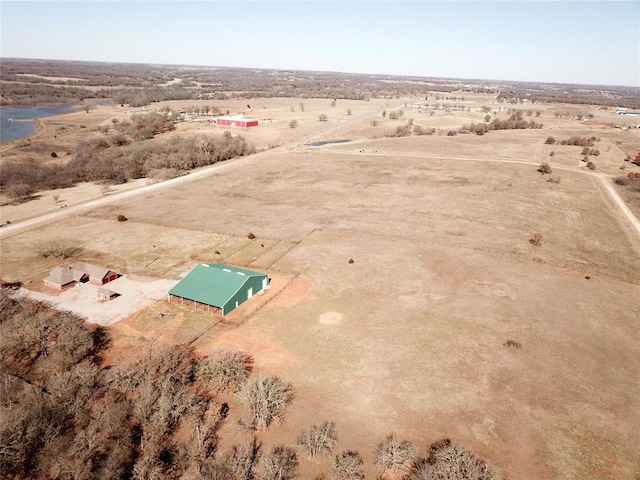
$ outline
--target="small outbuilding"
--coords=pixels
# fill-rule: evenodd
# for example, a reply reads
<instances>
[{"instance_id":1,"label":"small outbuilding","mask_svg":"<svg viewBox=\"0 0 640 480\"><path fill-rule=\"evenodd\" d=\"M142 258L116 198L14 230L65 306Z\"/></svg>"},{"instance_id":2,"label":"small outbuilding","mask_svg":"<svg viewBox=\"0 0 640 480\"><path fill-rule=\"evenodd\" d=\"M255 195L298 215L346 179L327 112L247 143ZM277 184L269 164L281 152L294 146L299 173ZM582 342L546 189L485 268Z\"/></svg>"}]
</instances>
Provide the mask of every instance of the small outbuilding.
<instances>
[{"instance_id":1,"label":"small outbuilding","mask_svg":"<svg viewBox=\"0 0 640 480\"><path fill-rule=\"evenodd\" d=\"M97 295L98 301L105 302L116 298L120 295L117 292L107 289L103 287L99 287L97 291Z\"/></svg>"},{"instance_id":2,"label":"small outbuilding","mask_svg":"<svg viewBox=\"0 0 640 480\"><path fill-rule=\"evenodd\" d=\"M256 294L260 293L269 286L269 277L265 274L229 265L217 263L201 263L193 267L185 277L168 292L169 303L174 298L179 298L182 304L185 301L194 302L196 306L199 304L220 309L223 317Z\"/></svg>"},{"instance_id":3,"label":"small outbuilding","mask_svg":"<svg viewBox=\"0 0 640 480\"><path fill-rule=\"evenodd\" d=\"M217 125L234 127L245 128L253 127L258 126L259 121L257 119L253 119L247 118L243 116L223 116L212 119Z\"/></svg>"}]
</instances>

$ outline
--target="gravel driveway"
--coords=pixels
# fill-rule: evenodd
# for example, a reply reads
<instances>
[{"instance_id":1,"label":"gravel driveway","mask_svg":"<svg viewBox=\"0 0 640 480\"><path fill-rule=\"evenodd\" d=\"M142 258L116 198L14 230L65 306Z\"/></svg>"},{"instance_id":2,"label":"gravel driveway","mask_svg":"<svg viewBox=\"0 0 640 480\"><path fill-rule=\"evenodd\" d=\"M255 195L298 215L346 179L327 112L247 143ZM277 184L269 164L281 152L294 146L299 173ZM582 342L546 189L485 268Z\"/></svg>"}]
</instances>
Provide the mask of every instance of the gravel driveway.
<instances>
[{"instance_id":1,"label":"gravel driveway","mask_svg":"<svg viewBox=\"0 0 640 480\"><path fill-rule=\"evenodd\" d=\"M179 280L164 279L151 281L139 281L130 279L126 276L123 276L107 284L102 287L120 294L112 300L102 302L98 300L97 291L101 287L88 283L69 289L57 295L49 295L37 292L21 289L22 293L34 299L49 302L58 309L71 311L83 317L89 322L107 326L119 321L134 312L148 306L156 301L166 297L168 292Z\"/></svg>"}]
</instances>

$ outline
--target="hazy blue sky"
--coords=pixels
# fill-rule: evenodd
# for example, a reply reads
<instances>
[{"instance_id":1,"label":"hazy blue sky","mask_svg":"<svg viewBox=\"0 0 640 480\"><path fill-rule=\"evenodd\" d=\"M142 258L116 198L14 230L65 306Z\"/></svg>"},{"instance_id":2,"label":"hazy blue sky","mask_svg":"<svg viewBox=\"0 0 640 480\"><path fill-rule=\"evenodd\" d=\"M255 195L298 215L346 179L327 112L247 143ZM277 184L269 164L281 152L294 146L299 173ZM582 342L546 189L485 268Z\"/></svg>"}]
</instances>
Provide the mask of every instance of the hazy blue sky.
<instances>
[{"instance_id":1,"label":"hazy blue sky","mask_svg":"<svg viewBox=\"0 0 640 480\"><path fill-rule=\"evenodd\" d=\"M10 57L275 68L465 78L519 80L640 86L640 0L618 1L370 1L303 1L199 1L161 2L157 1L1 2L1 57Z\"/></svg>"}]
</instances>

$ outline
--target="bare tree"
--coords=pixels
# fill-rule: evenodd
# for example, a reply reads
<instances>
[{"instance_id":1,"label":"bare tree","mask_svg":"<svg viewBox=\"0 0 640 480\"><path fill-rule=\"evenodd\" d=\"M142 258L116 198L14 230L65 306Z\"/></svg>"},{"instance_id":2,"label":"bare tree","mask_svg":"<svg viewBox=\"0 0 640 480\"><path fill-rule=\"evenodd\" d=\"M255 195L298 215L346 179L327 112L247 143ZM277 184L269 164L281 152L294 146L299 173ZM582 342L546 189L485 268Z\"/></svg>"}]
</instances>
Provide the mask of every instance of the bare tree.
<instances>
[{"instance_id":1,"label":"bare tree","mask_svg":"<svg viewBox=\"0 0 640 480\"><path fill-rule=\"evenodd\" d=\"M430 453L427 458L418 460L409 475L406 476L407 480L439 480L454 479L477 480L499 480L503 477L498 470L480 457L460 446L453 443L448 439L443 439L433 444L430 448Z\"/></svg>"},{"instance_id":2,"label":"bare tree","mask_svg":"<svg viewBox=\"0 0 640 480\"><path fill-rule=\"evenodd\" d=\"M212 460L204 462L200 465L198 473L189 478L189 480L200 480L204 479L209 480L241 480L235 476L233 471L227 464L218 462L212 459Z\"/></svg>"},{"instance_id":3,"label":"bare tree","mask_svg":"<svg viewBox=\"0 0 640 480\"><path fill-rule=\"evenodd\" d=\"M289 122L289 126L291 129L295 129L298 125L298 121L295 119L294 119Z\"/></svg>"},{"instance_id":4,"label":"bare tree","mask_svg":"<svg viewBox=\"0 0 640 480\"><path fill-rule=\"evenodd\" d=\"M303 112L305 111L305 104L302 102L300 102L299 107L302 113Z\"/></svg>"},{"instance_id":5,"label":"bare tree","mask_svg":"<svg viewBox=\"0 0 640 480\"><path fill-rule=\"evenodd\" d=\"M351 451L345 451L340 454L335 456L333 462L331 469L331 472L334 478L338 480L361 480L365 478L362 458L357 452Z\"/></svg>"},{"instance_id":6,"label":"bare tree","mask_svg":"<svg viewBox=\"0 0 640 480\"><path fill-rule=\"evenodd\" d=\"M416 450L412 443L408 441L401 441L393 434L388 436L385 440L378 444L374 452L375 464L378 469L383 473L389 470L394 471L407 472L414 460L416 455Z\"/></svg>"},{"instance_id":7,"label":"bare tree","mask_svg":"<svg viewBox=\"0 0 640 480\"><path fill-rule=\"evenodd\" d=\"M229 390L234 392L238 390L239 386L247 380L253 368L253 359L251 356L239 351L218 351L213 358L209 357L202 358L198 363L197 372L198 377L203 383L211 388L219 388L224 391Z\"/></svg>"},{"instance_id":8,"label":"bare tree","mask_svg":"<svg viewBox=\"0 0 640 480\"><path fill-rule=\"evenodd\" d=\"M34 192L34 190L29 184L21 183L17 184L10 185L6 188L5 193L9 199L13 202L23 202L30 199Z\"/></svg>"},{"instance_id":9,"label":"bare tree","mask_svg":"<svg viewBox=\"0 0 640 480\"><path fill-rule=\"evenodd\" d=\"M264 430L274 421L280 419L283 414L285 409L293 401L293 387L290 383L286 383L276 376L267 377L262 374L256 378L251 378L242 384L237 394L240 399L250 411L251 417L251 427L257 430Z\"/></svg>"},{"instance_id":10,"label":"bare tree","mask_svg":"<svg viewBox=\"0 0 640 480\"><path fill-rule=\"evenodd\" d=\"M313 425L307 430L301 433L297 438L295 444L304 448L308 452L309 458L314 458L323 455L330 455L332 448L337 442L337 436L334 422L326 421L319 425Z\"/></svg>"},{"instance_id":11,"label":"bare tree","mask_svg":"<svg viewBox=\"0 0 640 480\"><path fill-rule=\"evenodd\" d=\"M296 471L298 464L297 456L294 450L285 446L281 445L276 447L263 457L258 470L257 478L260 480L288 480L296 477Z\"/></svg>"},{"instance_id":12,"label":"bare tree","mask_svg":"<svg viewBox=\"0 0 640 480\"><path fill-rule=\"evenodd\" d=\"M52 257L59 259L65 259L73 255L78 249L70 240L62 238L54 238L35 242L34 242L33 246L37 254L43 258Z\"/></svg>"},{"instance_id":13,"label":"bare tree","mask_svg":"<svg viewBox=\"0 0 640 480\"><path fill-rule=\"evenodd\" d=\"M262 444L254 437L249 446L239 445L235 445L223 456L222 460L232 473L231 478L235 480L251 480L253 477L253 470L260 456L260 451Z\"/></svg>"},{"instance_id":14,"label":"bare tree","mask_svg":"<svg viewBox=\"0 0 640 480\"><path fill-rule=\"evenodd\" d=\"M352 115L352 111L349 107L346 112L348 116L351 116Z\"/></svg>"}]
</instances>

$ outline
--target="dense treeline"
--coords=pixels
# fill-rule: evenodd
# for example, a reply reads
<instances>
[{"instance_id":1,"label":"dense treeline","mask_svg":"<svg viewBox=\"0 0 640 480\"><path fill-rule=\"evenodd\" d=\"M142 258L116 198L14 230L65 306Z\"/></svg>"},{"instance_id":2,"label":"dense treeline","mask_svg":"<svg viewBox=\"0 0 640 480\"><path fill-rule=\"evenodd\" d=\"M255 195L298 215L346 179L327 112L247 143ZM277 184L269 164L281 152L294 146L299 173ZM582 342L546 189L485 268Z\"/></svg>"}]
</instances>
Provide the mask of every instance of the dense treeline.
<instances>
[{"instance_id":1,"label":"dense treeline","mask_svg":"<svg viewBox=\"0 0 640 480\"><path fill-rule=\"evenodd\" d=\"M210 94L220 98L300 97L365 100L369 98L399 98L405 96L425 97L429 91L448 92L463 90L472 92L493 93L499 92L498 100L512 103L545 102L580 103L640 108L638 89L631 87L612 87L588 88L576 85L538 84L505 81L493 82L424 77L282 70L221 67L191 67L69 61L37 61L25 59L3 59L3 67L0 76L2 83L1 105L29 105L66 102L77 103L84 99L113 98L117 102L140 106L159 101L193 99Z\"/></svg>"},{"instance_id":2,"label":"dense treeline","mask_svg":"<svg viewBox=\"0 0 640 480\"><path fill-rule=\"evenodd\" d=\"M172 130L176 127L166 115L152 113L145 115L134 115L130 122L114 122L111 127L102 129L103 133L80 141L70 160L63 162L31 159L25 162L7 162L3 164L0 185L8 197L14 201L25 201L38 190L64 188L80 182L104 182L108 184L120 184L132 179L147 178L162 180L181 175L192 169L225 160L254 153L255 148L240 135L233 136L229 131L217 136L203 135L188 138L175 136L163 141L152 139L156 134Z\"/></svg>"},{"instance_id":3,"label":"dense treeline","mask_svg":"<svg viewBox=\"0 0 640 480\"><path fill-rule=\"evenodd\" d=\"M541 129L544 124L531 120L525 120L523 117L523 112L520 110L516 110L507 120L501 120L496 118L490 122L474 123L462 127L462 131L467 131L479 135L483 135L488 132L494 130L530 129Z\"/></svg>"},{"instance_id":4,"label":"dense treeline","mask_svg":"<svg viewBox=\"0 0 640 480\"><path fill-rule=\"evenodd\" d=\"M582 85L570 85L564 84L557 87L551 84L536 84L530 85L525 83L521 85L512 85L502 90L498 96L498 100L513 103L521 103L526 100L527 102L581 104L608 106L624 106L635 109L640 108L640 100L639 89L635 87L613 86L604 86L596 88L589 88Z\"/></svg>"},{"instance_id":5,"label":"dense treeline","mask_svg":"<svg viewBox=\"0 0 640 480\"><path fill-rule=\"evenodd\" d=\"M107 479L122 478L168 479L187 478L213 478L202 474L223 459L237 471L248 465L252 469L260 447L255 441L253 446L235 445L229 455L215 459L218 442L218 431L228 415L229 407L222 397L234 392L251 378L252 358L239 352L221 352L215 357L199 357L187 346L159 347L133 359L126 359L106 368L101 367L101 356L109 345L104 329L90 326L69 312L59 312L45 304L0 292L1 319L0 330L0 381L1 393L0 437L3 446L0 450L0 470L5 478ZM278 396L266 389L249 398L250 404L261 404L275 419L287 402L276 408L269 402ZM291 387L276 377L267 377L271 385ZM259 420L249 415L248 424ZM223 478L251 478L242 475Z\"/></svg>"},{"instance_id":6,"label":"dense treeline","mask_svg":"<svg viewBox=\"0 0 640 480\"><path fill-rule=\"evenodd\" d=\"M3 478L98 479L159 479L284 480L298 477L299 451L311 458L331 457L331 478L348 480L364 479L364 463L358 451L336 451L338 434L334 423L326 421L303 430L289 446L280 444L267 451L251 432L267 430L271 423L280 420L294 396L293 386L276 376L252 375L253 359L243 352L221 351L210 357L201 357L186 345L157 347L130 358L123 358L105 367L102 358L110 346L107 332L101 327L90 326L70 312L60 312L46 304L0 291L0 468ZM482 458L447 439L431 444L427 456L420 457L414 444L391 435L380 442L373 453L375 465L381 474L391 473L406 480L451 480L463 478L470 480L498 480L500 473ZM245 441L220 450L220 430L231 415L231 399L237 399L243 408L237 423L247 434Z\"/></svg>"},{"instance_id":7,"label":"dense treeline","mask_svg":"<svg viewBox=\"0 0 640 480\"><path fill-rule=\"evenodd\" d=\"M145 106L155 102L159 102L169 100L185 100L194 99L194 90L186 88L184 85L174 85L162 87L155 86L138 89L120 89L112 94L114 102L120 104L127 104L133 107Z\"/></svg>"},{"instance_id":8,"label":"dense treeline","mask_svg":"<svg viewBox=\"0 0 640 480\"><path fill-rule=\"evenodd\" d=\"M7 81L27 81L63 85L112 86L145 86L167 82L173 79L174 69L153 65L82 61L44 60L18 59L7 58L2 60L2 70L0 74L0 80ZM37 75L41 77L29 77L25 75Z\"/></svg>"},{"instance_id":9,"label":"dense treeline","mask_svg":"<svg viewBox=\"0 0 640 480\"><path fill-rule=\"evenodd\" d=\"M95 92L81 87L67 86L53 86L48 84L38 83L7 83L3 82L1 91L0 102L0 106L25 106L55 104L80 104L84 99L89 99L97 101L111 99L112 92L102 90Z\"/></svg>"}]
</instances>

